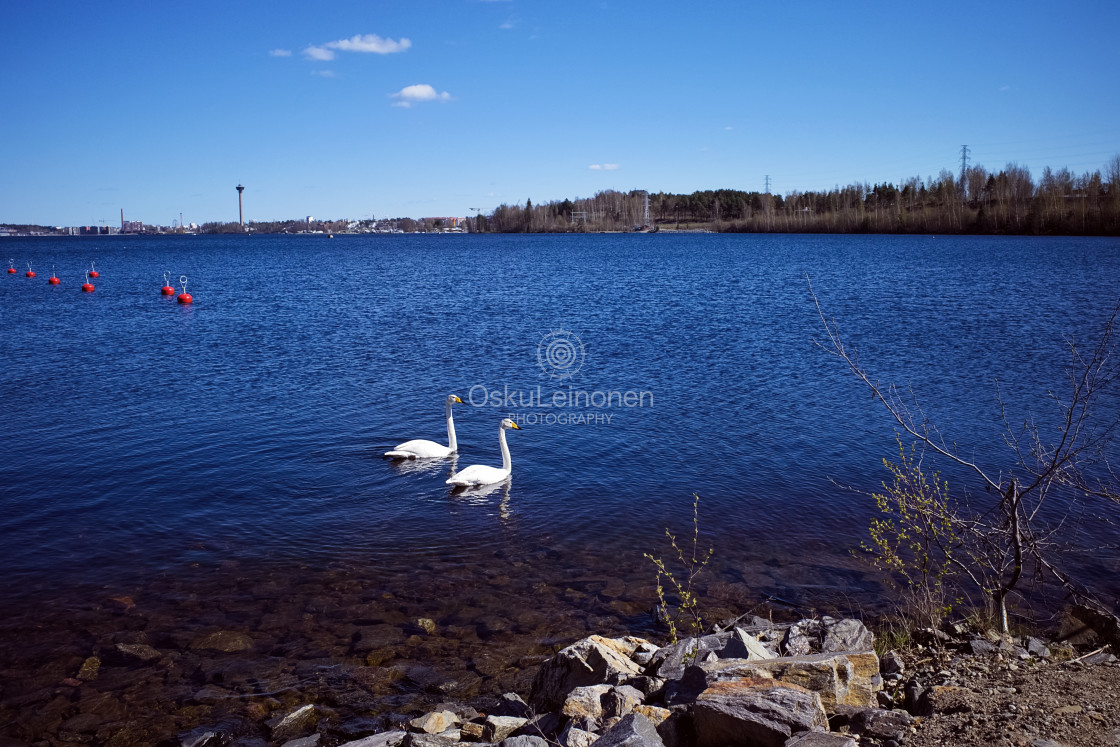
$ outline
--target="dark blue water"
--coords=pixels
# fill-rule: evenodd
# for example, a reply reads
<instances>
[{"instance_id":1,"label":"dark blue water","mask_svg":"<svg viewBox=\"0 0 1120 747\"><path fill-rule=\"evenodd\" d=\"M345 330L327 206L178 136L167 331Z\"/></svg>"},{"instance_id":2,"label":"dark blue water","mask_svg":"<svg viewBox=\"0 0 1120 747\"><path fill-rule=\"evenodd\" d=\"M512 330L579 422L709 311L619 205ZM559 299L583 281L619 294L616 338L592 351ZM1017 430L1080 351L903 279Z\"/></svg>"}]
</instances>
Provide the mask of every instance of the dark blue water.
<instances>
[{"instance_id":1,"label":"dark blue water","mask_svg":"<svg viewBox=\"0 0 1120 747\"><path fill-rule=\"evenodd\" d=\"M346 555L374 567L413 562L419 554L471 560L509 542L558 541L612 552L656 547L667 524L687 530L693 491L701 494L701 526L713 546L806 547L843 557L866 527L868 499L838 489L834 481L868 488L882 480L880 460L894 451L891 423L858 382L813 342L823 335L805 280L809 275L825 309L876 377L913 386L928 415L950 439L996 473L1005 459L994 381L999 378L1014 418L1054 415L1045 391L1062 383L1064 337L1093 340L1118 295L1120 243L1101 239L665 235L488 237L446 235L394 237L214 237L7 240L2 247L19 268L32 260L39 277L0 276L1 534L6 578L0 608L30 593L64 594L88 584L122 584L192 562L245 557L321 565ZM514 464L511 485L481 497L449 493L447 464L404 470L380 455L410 437L446 441L441 404L449 392L469 400L455 409L462 465L499 462L496 424L507 414L520 415L523 430L508 434ZM550 378L537 360L542 338L560 330L582 347L582 366L568 379ZM642 406L540 408L526 397L573 391L638 393ZM163 270L187 277L192 307L159 295ZM95 259L101 273L95 293L80 293L81 273ZM521 400L513 407L472 406L509 389ZM47 286L51 266L63 282Z\"/></svg>"},{"instance_id":2,"label":"dark blue water","mask_svg":"<svg viewBox=\"0 0 1120 747\"><path fill-rule=\"evenodd\" d=\"M527 665L582 634L644 630L654 600L652 567L642 554L672 555L663 531L671 527L689 551L693 493L698 493L701 546L716 548L701 589L709 617L755 609L760 602L860 613L893 605L876 573L850 553L866 535L874 504L865 494L888 476L880 461L897 453L892 423L864 386L815 343L824 333L805 278L872 376L912 388L926 415L962 453L996 475L1014 464L1003 442L996 379L1012 425L1032 416L1046 430L1059 415L1047 392L1063 393L1067 338L1092 344L1120 294L1120 242L1110 239L663 235L564 236L201 237L4 240L0 247L21 272L0 275L0 679L0 732L24 744L51 737L72 714L92 711L101 719L95 738L152 742L230 716L251 733L273 709L319 701L340 713L417 712L427 703L527 688ZM450 392L467 401L455 409L460 454L456 464L396 465L381 454L409 438L444 440L443 401ZM497 423L508 415L524 427L509 433L513 479L490 492L454 493L444 484L453 467L499 463ZM1113 529L1089 526L1081 544L1104 544L1080 569L1105 596L1117 594L1120 565ZM194 644L217 629L250 635L252 651L219 657ZM100 676L67 700L58 688L92 654L104 658ZM193 306L159 295L164 271L187 276ZM119 642L154 645L165 657L158 666L113 654ZM986 500L975 477L948 465L941 466L952 490ZM365 672L360 693L307 668ZM87 704L93 691L127 704L126 712ZM91 259L100 271L93 294L78 290ZM571 392L587 392L569 407L544 407ZM1115 394L1100 401L1105 417L1120 410ZM421 617L435 621L435 634L417 627ZM63 283L47 285L52 266ZM22 276L29 260L39 277Z\"/></svg>"}]
</instances>

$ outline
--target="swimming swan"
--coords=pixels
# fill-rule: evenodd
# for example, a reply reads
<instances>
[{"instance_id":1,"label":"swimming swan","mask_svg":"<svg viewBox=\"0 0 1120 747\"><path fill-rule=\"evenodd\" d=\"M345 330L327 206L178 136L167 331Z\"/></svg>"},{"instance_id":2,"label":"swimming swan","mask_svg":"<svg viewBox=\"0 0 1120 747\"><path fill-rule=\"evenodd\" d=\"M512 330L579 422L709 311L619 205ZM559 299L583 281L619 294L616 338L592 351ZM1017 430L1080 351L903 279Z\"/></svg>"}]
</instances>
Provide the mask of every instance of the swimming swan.
<instances>
[{"instance_id":1,"label":"swimming swan","mask_svg":"<svg viewBox=\"0 0 1120 747\"><path fill-rule=\"evenodd\" d=\"M511 459L505 436L505 431L510 428L521 429L511 420L507 418L502 420L499 429L499 440L502 457L502 468L497 468L484 465L470 465L447 480L446 484L456 486L468 486L489 485L499 483L507 479L511 473Z\"/></svg>"},{"instance_id":2,"label":"swimming swan","mask_svg":"<svg viewBox=\"0 0 1120 747\"><path fill-rule=\"evenodd\" d=\"M453 394L447 396L445 408L449 446L445 446L429 440L411 440L396 446L393 450L386 452L385 456L395 458L421 459L432 458L444 458L455 454L457 450L457 443L452 414L452 403L462 403L461 398Z\"/></svg>"}]
</instances>

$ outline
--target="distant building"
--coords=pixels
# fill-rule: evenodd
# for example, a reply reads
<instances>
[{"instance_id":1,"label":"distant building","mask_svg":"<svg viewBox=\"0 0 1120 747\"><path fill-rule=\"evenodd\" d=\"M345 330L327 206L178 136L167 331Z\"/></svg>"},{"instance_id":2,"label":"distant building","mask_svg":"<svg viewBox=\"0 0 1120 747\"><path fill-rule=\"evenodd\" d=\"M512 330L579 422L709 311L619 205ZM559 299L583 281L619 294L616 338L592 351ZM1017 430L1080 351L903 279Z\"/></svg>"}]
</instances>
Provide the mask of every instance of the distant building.
<instances>
[{"instance_id":1,"label":"distant building","mask_svg":"<svg viewBox=\"0 0 1120 747\"><path fill-rule=\"evenodd\" d=\"M424 222L435 225L437 221L442 221L445 227L459 227L461 223L465 221L465 218L455 217L429 217L421 219Z\"/></svg>"}]
</instances>

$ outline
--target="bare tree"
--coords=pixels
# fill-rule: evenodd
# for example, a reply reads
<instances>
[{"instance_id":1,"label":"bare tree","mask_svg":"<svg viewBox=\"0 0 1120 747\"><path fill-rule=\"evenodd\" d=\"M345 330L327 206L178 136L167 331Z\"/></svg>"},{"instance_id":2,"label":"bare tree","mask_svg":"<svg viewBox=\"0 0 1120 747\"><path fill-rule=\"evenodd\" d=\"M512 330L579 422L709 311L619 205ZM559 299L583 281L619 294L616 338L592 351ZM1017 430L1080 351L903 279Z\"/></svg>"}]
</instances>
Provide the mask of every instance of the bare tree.
<instances>
[{"instance_id":1,"label":"bare tree","mask_svg":"<svg viewBox=\"0 0 1120 747\"><path fill-rule=\"evenodd\" d=\"M1117 481L1106 460L1105 448L1120 425L1120 413L1105 411L1102 424L1096 410L1099 401L1120 374L1120 366L1114 355L1114 331L1120 304L1111 312L1096 346L1086 352L1072 340L1067 343L1071 358L1065 395L1049 394L1061 415L1055 439L1048 439L1032 419L1019 428L1012 427L997 384L997 398L1003 414L1004 438L1012 457L1008 465L996 475L960 454L926 418L909 389L906 398L896 386L875 381L857 359L856 351L845 346L836 322L827 318L809 281L809 290L828 340L817 345L841 360L884 406L899 428L927 449L975 473L995 500L985 507L945 503L946 517L974 567L970 569L959 554L952 561L989 597L1003 634L1008 632L1007 598L1028 572L1061 585L1074 598L1120 626L1120 618L1064 568L1058 542L1063 521L1077 511L1087 511L1106 522L1120 500Z\"/></svg>"}]
</instances>

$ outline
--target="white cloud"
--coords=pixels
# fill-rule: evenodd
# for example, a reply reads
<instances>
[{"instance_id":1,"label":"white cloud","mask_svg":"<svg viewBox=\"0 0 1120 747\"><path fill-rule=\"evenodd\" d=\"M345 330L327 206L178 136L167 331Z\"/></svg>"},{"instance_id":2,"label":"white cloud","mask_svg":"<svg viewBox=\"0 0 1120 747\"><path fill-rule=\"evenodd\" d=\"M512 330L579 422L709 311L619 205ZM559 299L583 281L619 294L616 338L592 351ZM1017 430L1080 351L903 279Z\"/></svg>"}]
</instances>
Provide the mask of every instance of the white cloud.
<instances>
[{"instance_id":1,"label":"white cloud","mask_svg":"<svg viewBox=\"0 0 1120 747\"><path fill-rule=\"evenodd\" d=\"M398 42L391 39L384 39L375 34L367 34L363 35L356 35L348 39L329 42L323 46L330 49L365 53L388 54L404 51L411 47L411 40L402 37Z\"/></svg>"},{"instance_id":2,"label":"white cloud","mask_svg":"<svg viewBox=\"0 0 1120 747\"><path fill-rule=\"evenodd\" d=\"M726 131L733 131L733 126L725 126L724 129Z\"/></svg>"},{"instance_id":3,"label":"white cloud","mask_svg":"<svg viewBox=\"0 0 1120 747\"><path fill-rule=\"evenodd\" d=\"M1004 85L999 88L1000 91L1007 91L1011 89L1011 85Z\"/></svg>"},{"instance_id":4,"label":"white cloud","mask_svg":"<svg viewBox=\"0 0 1120 747\"><path fill-rule=\"evenodd\" d=\"M274 49L270 50L268 54L273 57L290 57L292 54L291 50L281 49Z\"/></svg>"},{"instance_id":5,"label":"white cloud","mask_svg":"<svg viewBox=\"0 0 1120 747\"><path fill-rule=\"evenodd\" d=\"M328 78L332 78L336 77L336 73L332 70L321 70L313 71L312 74L322 77Z\"/></svg>"},{"instance_id":6,"label":"white cloud","mask_svg":"<svg viewBox=\"0 0 1120 747\"><path fill-rule=\"evenodd\" d=\"M516 28L516 21L511 19L504 22L497 27L502 30L511 30Z\"/></svg>"},{"instance_id":7,"label":"white cloud","mask_svg":"<svg viewBox=\"0 0 1120 747\"><path fill-rule=\"evenodd\" d=\"M397 100L393 105L405 108L409 108L415 103L431 101L449 101L453 97L447 92L438 93L430 84L417 84L408 86L398 92L389 95Z\"/></svg>"},{"instance_id":8,"label":"white cloud","mask_svg":"<svg viewBox=\"0 0 1120 747\"><path fill-rule=\"evenodd\" d=\"M312 45L303 50L303 54L307 59L317 61L329 61L335 58L334 52L321 46L316 46Z\"/></svg>"},{"instance_id":9,"label":"white cloud","mask_svg":"<svg viewBox=\"0 0 1120 747\"><path fill-rule=\"evenodd\" d=\"M588 170L603 171L611 171L619 169L619 164L615 163L605 163L603 164L592 164L588 166Z\"/></svg>"}]
</instances>

